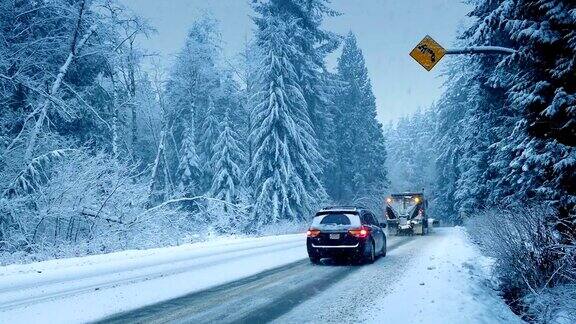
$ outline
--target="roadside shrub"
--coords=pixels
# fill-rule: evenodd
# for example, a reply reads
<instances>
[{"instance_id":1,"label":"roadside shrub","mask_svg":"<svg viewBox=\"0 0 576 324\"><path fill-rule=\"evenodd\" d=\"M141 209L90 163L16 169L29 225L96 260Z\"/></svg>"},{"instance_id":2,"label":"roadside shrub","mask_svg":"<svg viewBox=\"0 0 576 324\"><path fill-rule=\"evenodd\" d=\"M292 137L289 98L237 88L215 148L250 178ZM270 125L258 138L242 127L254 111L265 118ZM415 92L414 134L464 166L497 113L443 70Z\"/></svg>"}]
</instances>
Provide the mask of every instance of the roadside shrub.
<instances>
[{"instance_id":1,"label":"roadside shrub","mask_svg":"<svg viewBox=\"0 0 576 324\"><path fill-rule=\"evenodd\" d=\"M148 184L145 178L140 179L132 167L115 161L103 152L91 154L81 150L51 151L31 164L14 179L13 184L7 185L0 199L0 263L23 262L107 252L133 248L144 248L178 244L192 226L187 214L174 209L166 208L146 214L144 207L146 202Z\"/></svg>"},{"instance_id":2,"label":"roadside shrub","mask_svg":"<svg viewBox=\"0 0 576 324\"><path fill-rule=\"evenodd\" d=\"M247 233L251 221L249 217L248 206L245 200L237 202L235 204L214 200L207 200L205 204L206 210L202 212L209 217L205 220L206 226L211 231L217 235L223 234L226 235L242 235Z\"/></svg>"},{"instance_id":3,"label":"roadside shrub","mask_svg":"<svg viewBox=\"0 0 576 324\"><path fill-rule=\"evenodd\" d=\"M523 304L526 305L526 312L525 317L530 319L535 322L540 323L576 323L576 284L567 284L549 288L545 288L538 291L528 293L522 300Z\"/></svg>"},{"instance_id":4,"label":"roadside shrub","mask_svg":"<svg viewBox=\"0 0 576 324\"><path fill-rule=\"evenodd\" d=\"M504 209L494 209L483 211L467 222L468 230L473 240L478 243L481 249L486 255L494 258L495 262L494 270L501 283L501 288L507 301L515 311L530 321L541 321L535 314L540 314L543 308L551 310L561 303L555 299L567 293L562 289L556 290L552 288L576 283L576 252L573 238L568 245L555 229L559 221L554 209L543 206L521 206ZM540 302L534 304L535 299Z\"/></svg>"}]
</instances>

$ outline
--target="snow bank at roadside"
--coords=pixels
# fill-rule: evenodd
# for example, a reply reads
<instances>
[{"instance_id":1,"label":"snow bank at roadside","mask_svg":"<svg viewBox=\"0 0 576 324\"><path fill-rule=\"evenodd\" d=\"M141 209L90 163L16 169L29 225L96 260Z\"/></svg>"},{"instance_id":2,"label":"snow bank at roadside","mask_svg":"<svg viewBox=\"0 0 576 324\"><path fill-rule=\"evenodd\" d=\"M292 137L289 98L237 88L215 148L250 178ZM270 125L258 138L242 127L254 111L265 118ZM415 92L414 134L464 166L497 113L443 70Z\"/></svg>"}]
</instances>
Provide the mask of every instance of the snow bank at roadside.
<instances>
[{"instance_id":1,"label":"snow bank at roadside","mask_svg":"<svg viewBox=\"0 0 576 324\"><path fill-rule=\"evenodd\" d=\"M523 323L508 307L493 288L490 273L490 259L482 256L478 250L468 239L464 227L434 229L442 234L440 241L432 247L426 249L414 260L413 264L395 285L392 292L375 301L377 309L384 310L371 318L370 322L377 323Z\"/></svg>"},{"instance_id":2,"label":"snow bank at roadside","mask_svg":"<svg viewBox=\"0 0 576 324\"><path fill-rule=\"evenodd\" d=\"M307 257L303 234L296 234L254 238L230 239L165 248L137 251L130 251L76 258L55 260L23 265L12 265L0 268L0 323L56 322L61 323L73 323L91 321L116 313L155 303L239 279L302 259Z\"/></svg>"}]
</instances>

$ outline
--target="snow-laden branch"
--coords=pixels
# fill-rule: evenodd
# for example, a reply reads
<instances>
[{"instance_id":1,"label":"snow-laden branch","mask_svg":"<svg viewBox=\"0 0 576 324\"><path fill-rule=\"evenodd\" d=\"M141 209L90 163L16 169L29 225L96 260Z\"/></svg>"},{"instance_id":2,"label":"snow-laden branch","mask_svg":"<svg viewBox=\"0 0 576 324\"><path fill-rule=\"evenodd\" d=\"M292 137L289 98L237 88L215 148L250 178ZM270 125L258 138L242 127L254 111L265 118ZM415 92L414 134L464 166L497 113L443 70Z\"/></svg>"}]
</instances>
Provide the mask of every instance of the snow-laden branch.
<instances>
[{"instance_id":1,"label":"snow-laden branch","mask_svg":"<svg viewBox=\"0 0 576 324\"><path fill-rule=\"evenodd\" d=\"M110 131L112 128L110 125L106 120L102 118L93 106L87 102L86 101L80 94L69 85L65 82L63 82L63 83L68 90L73 94L74 94L76 98L86 106Z\"/></svg>"},{"instance_id":2,"label":"snow-laden branch","mask_svg":"<svg viewBox=\"0 0 576 324\"><path fill-rule=\"evenodd\" d=\"M12 81L14 77L13 76L11 77L5 75L0 73L0 78L7 79L5 80Z\"/></svg>"},{"instance_id":3,"label":"snow-laden branch","mask_svg":"<svg viewBox=\"0 0 576 324\"><path fill-rule=\"evenodd\" d=\"M101 219L106 221L121 224L126 224L121 221L122 220L115 219L111 217L106 215L102 215L101 209L97 211L88 207L84 207L81 211L80 213L81 215L97 219Z\"/></svg>"},{"instance_id":4,"label":"snow-laden branch","mask_svg":"<svg viewBox=\"0 0 576 324\"><path fill-rule=\"evenodd\" d=\"M78 151L75 149L59 149L48 152L33 159L30 162L15 178L4 191L2 195L6 197L21 192L27 192L36 190L40 185L41 182L46 180L47 176L44 170L46 169L48 164L60 159L68 154L68 153Z\"/></svg>"},{"instance_id":5,"label":"snow-laden branch","mask_svg":"<svg viewBox=\"0 0 576 324\"><path fill-rule=\"evenodd\" d=\"M60 67L59 72L49 91L49 95L53 96L57 93L68 70L73 60L90 37L96 30L96 24L93 24L86 32L77 44L73 44L72 48L64 64ZM40 110L38 118L31 131L24 157L27 162L31 157L36 144L37 137L46 118L48 109L52 100L46 99L43 103ZM82 15L78 17L79 21L82 19Z\"/></svg>"},{"instance_id":6,"label":"snow-laden branch","mask_svg":"<svg viewBox=\"0 0 576 324\"><path fill-rule=\"evenodd\" d=\"M238 206L234 204L220 199L209 197L202 195L198 196L192 197L185 197L168 200L160 204L145 210L136 217L134 221L129 224L130 225L136 224L141 217L163 208L170 205L183 202L194 202L200 200L215 201L231 207L236 209Z\"/></svg>"},{"instance_id":7,"label":"snow-laden branch","mask_svg":"<svg viewBox=\"0 0 576 324\"><path fill-rule=\"evenodd\" d=\"M516 53L516 50L510 48L498 46L475 46L473 47L469 47L450 49L446 50L446 54L499 54L508 55Z\"/></svg>"}]
</instances>

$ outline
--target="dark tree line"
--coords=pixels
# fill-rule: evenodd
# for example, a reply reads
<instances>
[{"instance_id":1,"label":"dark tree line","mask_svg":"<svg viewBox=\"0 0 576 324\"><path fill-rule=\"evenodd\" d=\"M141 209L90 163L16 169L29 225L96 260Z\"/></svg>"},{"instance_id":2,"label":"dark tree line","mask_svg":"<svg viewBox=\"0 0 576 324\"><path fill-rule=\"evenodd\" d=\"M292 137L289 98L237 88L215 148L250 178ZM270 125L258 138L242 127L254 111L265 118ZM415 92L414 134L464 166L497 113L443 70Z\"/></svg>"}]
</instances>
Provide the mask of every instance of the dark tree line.
<instances>
[{"instance_id":1,"label":"dark tree line","mask_svg":"<svg viewBox=\"0 0 576 324\"><path fill-rule=\"evenodd\" d=\"M433 217L458 224L468 224L473 235L488 255L495 257L497 273L502 281L505 296L526 319L546 321L554 317L542 309L554 309L565 302L558 294L571 289L569 285L576 281L576 45L576 5L573 1L551 0L526 1L522 0L472 1L473 9L469 14L475 22L460 34L456 47L497 45L516 49L512 55L480 55L451 57L445 72L447 79L443 95L424 115L417 114L391 127L387 137L391 157L401 165L391 169L392 188L404 185L403 180L417 181L407 170L427 170L431 165L434 170L430 174L430 196ZM425 152L423 159L406 147L405 143L397 138L416 143L416 151ZM407 172L403 177L396 177L402 171Z\"/></svg>"}]
</instances>

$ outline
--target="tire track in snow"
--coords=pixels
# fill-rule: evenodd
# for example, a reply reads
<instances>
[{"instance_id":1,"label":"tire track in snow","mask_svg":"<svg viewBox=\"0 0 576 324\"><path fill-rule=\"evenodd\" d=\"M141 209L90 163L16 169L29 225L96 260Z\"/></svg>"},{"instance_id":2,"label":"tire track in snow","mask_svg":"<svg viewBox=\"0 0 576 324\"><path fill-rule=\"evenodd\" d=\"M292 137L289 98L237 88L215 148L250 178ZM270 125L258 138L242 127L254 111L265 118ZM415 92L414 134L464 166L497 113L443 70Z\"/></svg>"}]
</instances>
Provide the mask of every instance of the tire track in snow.
<instances>
[{"instance_id":1,"label":"tire track in snow","mask_svg":"<svg viewBox=\"0 0 576 324\"><path fill-rule=\"evenodd\" d=\"M16 285L10 289L0 290L0 311L4 311L60 298L65 298L97 290L117 287L123 285L175 275L215 264L212 259L228 255L233 255L225 259L215 261L223 263L258 254L277 253L287 249L301 248L302 242L286 242L272 243L267 246L258 246L246 248L242 247L236 248L213 255L196 255L169 263L160 263L138 269L129 268L125 271L117 271L101 275L91 274L85 277L71 278L67 280L63 279L37 283L35 284L26 282L20 286Z\"/></svg>"},{"instance_id":2,"label":"tire track in snow","mask_svg":"<svg viewBox=\"0 0 576 324\"><path fill-rule=\"evenodd\" d=\"M285 266L270 270L261 273L244 279L164 302L114 316L105 319L100 323L209 323L213 322L226 323L240 322L245 323L256 323L270 321L281 316L307 300L311 299L345 278L361 269L361 266L349 266L311 265L308 260L303 260ZM388 251L392 251L402 245L414 241L408 237L395 237L390 239ZM377 261L386 263L386 258Z\"/></svg>"},{"instance_id":3,"label":"tire track in snow","mask_svg":"<svg viewBox=\"0 0 576 324\"><path fill-rule=\"evenodd\" d=\"M437 244L443 236L437 232L423 237L416 236L407 244L393 251L383 260L367 267L363 267L353 276L346 277L337 284L323 292L316 298L307 300L277 319L276 323L345 323L364 322L366 314L374 311L386 313L385 309L375 309L374 300L399 288L397 283L413 265L414 261L428 248ZM421 278L412 278L417 282Z\"/></svg>"}]
</instances>

